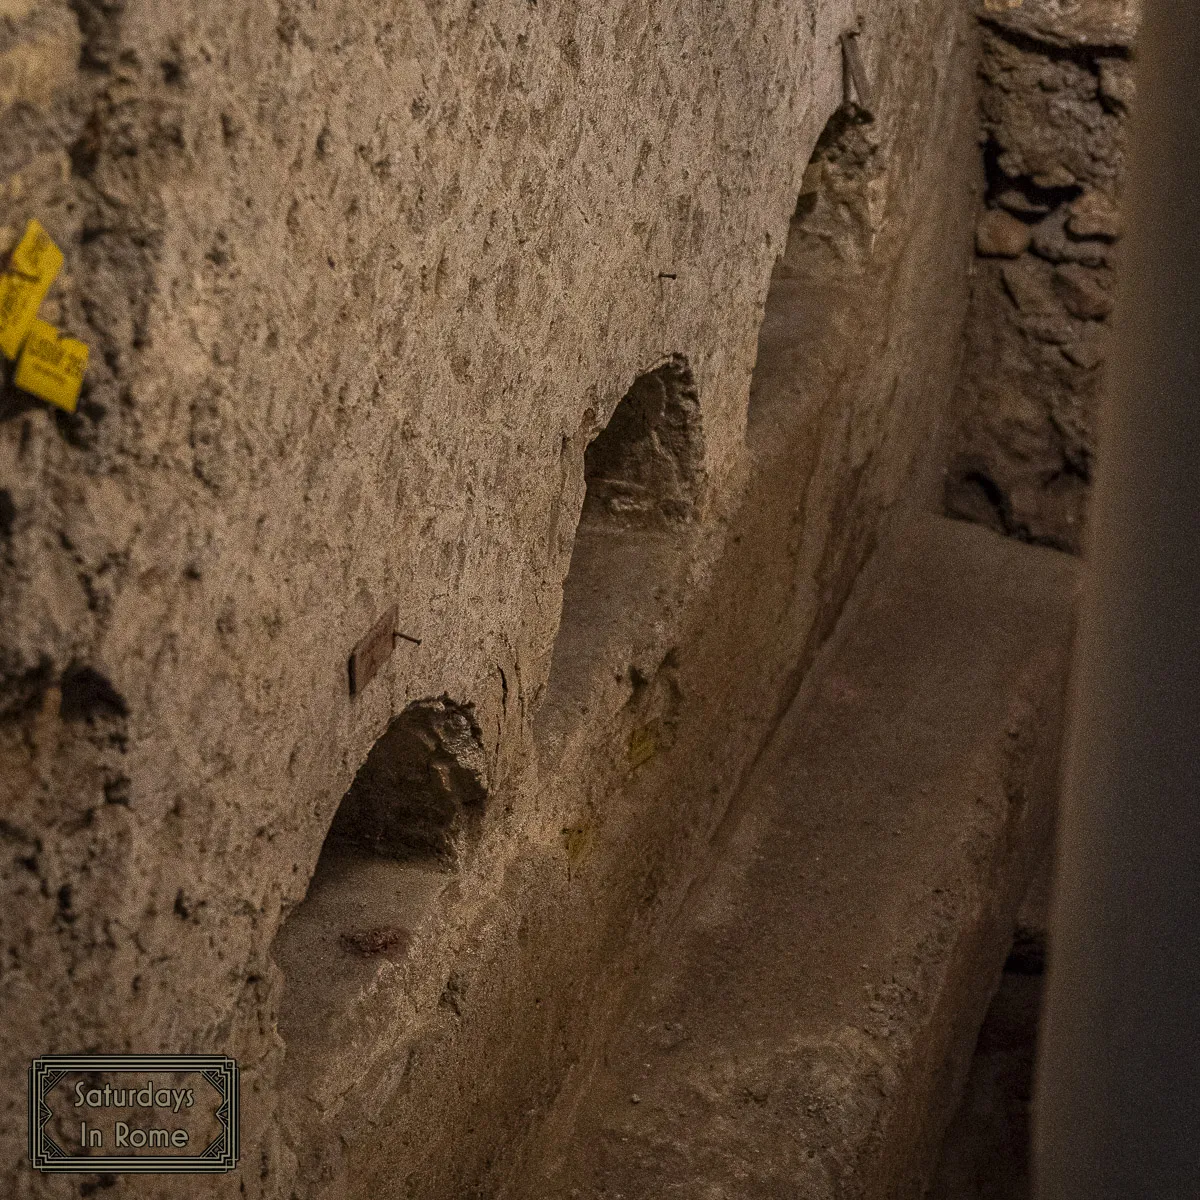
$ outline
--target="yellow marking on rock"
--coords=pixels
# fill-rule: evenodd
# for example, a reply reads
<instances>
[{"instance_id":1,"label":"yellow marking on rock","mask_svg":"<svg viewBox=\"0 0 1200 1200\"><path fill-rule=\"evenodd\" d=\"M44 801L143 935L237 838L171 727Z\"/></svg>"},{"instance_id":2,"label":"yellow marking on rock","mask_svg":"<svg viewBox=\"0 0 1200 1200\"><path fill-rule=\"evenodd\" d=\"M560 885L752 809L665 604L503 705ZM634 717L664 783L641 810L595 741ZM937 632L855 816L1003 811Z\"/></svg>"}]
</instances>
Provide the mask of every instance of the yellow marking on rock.
<instances>
[{"instance_id":1,"label":"yellow marking on rock","mask_svg":"<svg viewBox=\"0 0 1200 1200\"><path fill-rule=\"evenodd\" d=\"M562 833L565 849L570 863L574 864L582 857L590 842L592 834L590 828L584 825L577 825L563 828Z\"/></svg>"},{"instance_id":2,"label":"yellow marking on rock","mask_svg":"<svg viewBox=\"0 0 1200 1200\"><path fill-rule=\"evenodd\" d=\"M35 320L24 344L14 381L17 387L70 412L74 412L88 358L88 346L80 340L62 336L54 326L44 321Z\"/></svg>"},{"instance_id":3,"label":"yellow marking on rock","mask_svg":"<svg viewBox=\"0 0 1200 1200\"><path fill-rule=\"evenodd\" d=\"M52 33L22 41L0 54L0 114L5 114L16 104L21 103L45 110L52 102L57 94L70 83L75 74L80 57L80 36L77 23L67 34Z\"/></svg>"},{"instance_id":4,"label":"yellow marking on rock","mask_svg":"<svg viewBox=\"0 0 1200 1200\"><path fill-rule=\"evenodd\" d=\"M0 349L9 359L15 359L34 323L41 303L63 264L63 254L37 220L30 220L23 236L11 255L7 269L0 277Z\"/></svg>"},{"instance_id":5,"label":"yellow marking on rock","mask_svg":"<svg viewBox=\"0 0 1200 1200\"><path fill-rule=\"evenodd\" d=\"M628 754L630 764L634 767L640 766L654 756L657 750L657 738L653 726L648 725L633 731L629 739Z\"/></svg>"}]
</instances>

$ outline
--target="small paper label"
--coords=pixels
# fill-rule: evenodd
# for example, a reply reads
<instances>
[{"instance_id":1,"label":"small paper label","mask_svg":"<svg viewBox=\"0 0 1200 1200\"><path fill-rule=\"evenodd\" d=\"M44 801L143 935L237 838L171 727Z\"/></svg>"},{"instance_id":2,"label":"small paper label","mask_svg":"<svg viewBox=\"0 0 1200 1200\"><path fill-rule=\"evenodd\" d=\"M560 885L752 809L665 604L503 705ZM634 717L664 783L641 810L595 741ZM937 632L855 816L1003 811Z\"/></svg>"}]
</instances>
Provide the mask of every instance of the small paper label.
<instances>
[{"instance_id":1,"label":"small paper label","mask_svg":"<svg viewBox=\"0 0 1200 1200\"><path fill-rule=\"evenodd\" d=\"M398 618L398 605L392 605L376 622L371 629L352 651L349 663L350 692L352 696L359 695L391 655L394 647L394 631Z\"/></svg>"},{"instance_id":2,"label":"small paper label","mask_svg":"<svg viewBox=\"0 0 1200 1200\"><path fill-rule=\"evenodd\" d=\"M85 343L68 337L62 337L54 326L40 320L34 320L23 348L14 379L16 386L70 412L74 412L88 358L88 348Z\"/></svg>"},{"instance_id":3,"label":"small paper label","mask_svg":"<svg viewBox=\"0 0 1200 1200\"><path fill-rule=\"evenodd\" d=\"M16 358L35 321L38 308L63 264L63 255L38 221L30 220L24 235L12 254L7 268L0 276L0 349L10 359Z\"/></svg>"}]
</instances>

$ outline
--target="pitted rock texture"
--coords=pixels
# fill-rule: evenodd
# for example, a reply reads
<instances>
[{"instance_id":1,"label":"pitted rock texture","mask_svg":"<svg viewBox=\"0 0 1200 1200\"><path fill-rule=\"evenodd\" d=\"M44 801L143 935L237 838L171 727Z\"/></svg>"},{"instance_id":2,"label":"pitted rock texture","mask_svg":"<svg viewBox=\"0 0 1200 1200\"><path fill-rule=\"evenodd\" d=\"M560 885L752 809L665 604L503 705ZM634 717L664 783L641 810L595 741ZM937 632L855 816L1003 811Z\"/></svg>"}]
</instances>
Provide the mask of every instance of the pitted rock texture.
<instances>
[{"instance_id":1,"label":"pitted rock texture","mask_svg":"<svg viewBox=\"0 0 1200 1200\"><path fill-rule=\"evenodd\" d=\"M980 11L982 30L981 100L987 192L976 235L977 259L960 400L963 424L945 489L948 511L1034 542L1078 552L1085 528L1087 495L1093 467L1096 406L1102 382L1108 320L1113 306L1126 121L1132 96L1131 44L1137 14L1133 6L1092 0L1072 5L1037 0L1011 5L988 1Z\"/></svg>"},{"instance_id":2,"label":"pitted rock texture","mask_svg":"<svg viewBox=\"0 0 1200 1200\"><path fill-rule=\"evenodd\" d=\"M606 1006L688 881L691 864L840 606L889 511L910 501L950 389L963 315L970 195L963 181L967 44L956 0L731 0L726 4L348 0L200 1L0 0L0 226L10 243L37 216L67 256L44 313L93 353L77 414L56 413L6 385L0 403L0 936L0 1194L21 1199L78 1195L77 1180L36 1176L24 1166L25 1073L34 1055L58 1052L224 1052L242 1064L242 1167L204 1182L211 1196L308 1197L497 1195L520 1166L523 1141L601 1026ZM423 921L349 924L323 972L354 977L354 1023L326 1070L280 1028L281 996L305 997L314 964L281 967L279 934L307 894L340 803L392 720L430 696L472 713L489 799L471 810L470 850L412 901ZM764 300L817 139L844 97L839 34L860 22L876 117L854 225L863 283L853 306L828 305L817 276L798 281L792 303L821 353L786 371L791 391L746 434ZM564 591L585 490L585 453L640 375L684 362L689 435L677 448L688 520L665 522L664 570L638 576L628 543L616 538L596 573L637 621L563 620ZM561 623L589 635L596 684L552 748L535 735ZM359 697L348 695L347 655L392 603L405 639ZM112 1196L194 1196L194 1180L123 1176ZM666 737L637 765L628 747L656 721Z\"/></svg>"}]
</instances>

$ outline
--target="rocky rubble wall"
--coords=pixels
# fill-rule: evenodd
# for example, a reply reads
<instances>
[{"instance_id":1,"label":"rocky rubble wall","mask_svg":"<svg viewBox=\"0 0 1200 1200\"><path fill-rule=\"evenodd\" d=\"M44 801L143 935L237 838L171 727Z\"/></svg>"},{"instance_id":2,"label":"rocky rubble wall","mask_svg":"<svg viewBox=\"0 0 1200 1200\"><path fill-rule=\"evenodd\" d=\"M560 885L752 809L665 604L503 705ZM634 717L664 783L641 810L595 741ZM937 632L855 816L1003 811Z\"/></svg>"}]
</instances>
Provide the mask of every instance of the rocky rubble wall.
<instances>
[{"instance_id":1,"label":"rocky rubble wall","mask_svg":"<svg viewBox=\"0 0 1200 1200\"><path fill-rule=\"evenodd\" d=\"M948 511L1032 542L1078 552L1086 522L1087 494L1093 466L1097 398L1101 388L1118 253L1126 123L1133 92L1131 55L1137 12L1127 0L987 0L978 12L981 28L980 98L986 193L976 236L976 259L966 353L958 400L962 423L949 465L945 496Z\"/></svg>"}]
</instances>

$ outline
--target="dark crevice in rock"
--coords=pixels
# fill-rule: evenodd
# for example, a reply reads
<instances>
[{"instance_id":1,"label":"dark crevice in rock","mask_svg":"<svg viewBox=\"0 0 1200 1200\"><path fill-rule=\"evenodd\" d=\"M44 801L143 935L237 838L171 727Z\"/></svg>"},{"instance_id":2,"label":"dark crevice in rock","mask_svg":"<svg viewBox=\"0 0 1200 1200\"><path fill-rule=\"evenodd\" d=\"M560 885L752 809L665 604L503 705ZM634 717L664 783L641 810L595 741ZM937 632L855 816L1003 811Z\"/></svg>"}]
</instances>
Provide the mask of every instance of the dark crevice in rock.
<instances>
[{"instance_id":1,"label":"dark crevice in rock","mask_svg":"<svg viewBox=\"0 0 1200 1200\"><path fill-rule=\"evenodd\" d=\"M987 31L1026 53L1042 56L1054 61L1068 61L1089 68L1099 56L1132 60L1134 49L1126 37L1111 31L1107 35L1101 30L1087 28L1077 13L1075 27L1056 30L1047 24L1041 26L1019 11L1004 15L983 9L977 12L977 20ZM1031 4L1027 12L1031 13L1038 5Z\"/></svg>"},{"instance_id":2,"label":"dark crevice in rock","mask_svg":"<svg viewBox=\"0 0 1200 1200\"><path fill-rule=\"evenodd\" d=\"M6 489L0 489L0 540L7 542L11 541L16 517L16 508L11 492Z\"/></svg>"},{"instance_id":3,"label":"dark crevice in rock","mask_svg":"<svg viewBox=\"0 0 1200 1200\"><path fill-rule=\"evenodd\" d=\"M1035 224L1053 211L1077 198L1083 190L1077 183L1059 187L1038 185L1028 174L1008 175L1001 166L1000 159L1003 150L995 135L991 134L987 137L983 150L984 173L986 182L985 203L988 207L998 205L1029 224Z\"/></svg>"},{"instance_id":4,"label":"dark crevice in rock","mask_svg":"<svg viewBox=\"0 0 1200 1200\"><path fill-rule=\"evenodd\" d=\"M70 6L78 20L82 37L80 64L84 69L103 72L110 72L120 53L119 24L125 8L124 0L69 0Z\"/></svg>"},{"instance_id":5,"label":"dark crevice in rock","mask_svg":"<svg viewBox=\"0 0 1200 1200\"><path fill-rule=\"evenodd\" d=\"M695 513L703 478L703 444L700 432L700 409L695 383L685 358L677 355L653 370L639 376L618 405L606 427L585 449L586 497L583 510L583 520L612 520L641 527L661 526L690 520Z\"/></svg>"},{"instance_id":6,"label":"dark crevice in rock","mask_svg":"<svg viewBox=\"0 0 1200 1200\"><path fill-rule=\"evenodd\" d=\"M129 710L125 699L114 687L106 676L89 666L73 663L64 671L61 681L61 714L64 720L73 721L83 720L90 723L105 719L121 719L128 716Z\"/></svg>"},{"instance_id":7,"label":"dark crevice in rock","mask_svg":"<svg viewBox=\"0 0 1200 1200\"><path fill-rule=\"evenodd\" d=\"M0 721L16 720L40 707L45 693L52 683L53 669L49 658L43 657L35 667L5 673L0 679Z\"/></svg>"},{"instance_id":8,"label":"dark crevice in rock","mask_svg":"<svg viewBox=\"0 0 1200 1200\"><path fill-rule=\"evenodd\" d=\"M1095 60L1100 57L1108 57L1131 61L1133 56L1132 48L1120 42L1104 42L1094 43L1083 41L1069 42L1046 35L1039 36L1033 32L1017 28L999 17L981 13L978 19L988 31L1019 50L1055 61L1070 62L1088 69L1093 69Z\"/></svg>"},{"instance_id":9,"label":"dark crevice in rock","mask_svg":"<svg viewBox=\"0 0 1200 1200\"><path fill-rule=\"evenodd\" d=\"M476 830L487 799L487 772L481 736L472 708L444 698L413 702L395 719L371 750L339 808L329 832L329 842L394 859L427 859L453 864L465 836Z\"/></svg>"}]
</instances>

